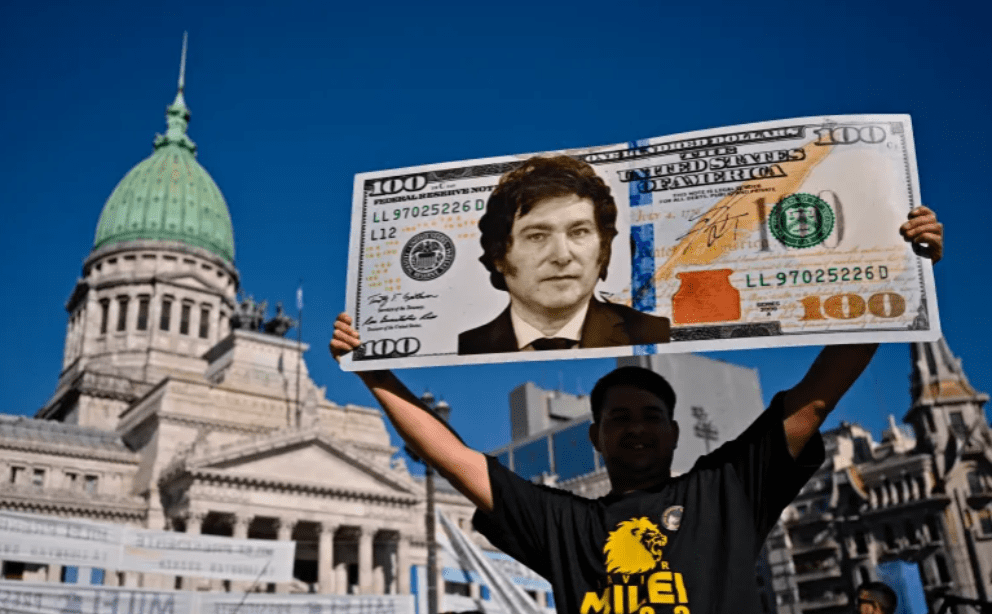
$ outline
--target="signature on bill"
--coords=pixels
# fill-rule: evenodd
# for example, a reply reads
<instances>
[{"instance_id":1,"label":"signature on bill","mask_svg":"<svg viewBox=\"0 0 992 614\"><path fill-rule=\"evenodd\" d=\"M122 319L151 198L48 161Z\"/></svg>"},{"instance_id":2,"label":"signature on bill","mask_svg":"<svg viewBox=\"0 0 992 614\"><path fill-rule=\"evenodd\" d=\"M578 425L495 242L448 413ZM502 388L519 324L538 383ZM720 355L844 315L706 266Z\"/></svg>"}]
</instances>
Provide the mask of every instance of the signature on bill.
<instances>
[{"instance_id":1,"label":"signature on bill","mask_svg":"<svg viewBox=\"0 0 992 614\"><path fill-rule=\"evenodd\" d=\"M732 205L726 204L689 219L690 222L698 220L691 230L680 236L675 240L679 241L693 235L706 237L708 247L712 246L715 242L729 231L738 231L740 223L740 219L749 216L747 212L731 216ZM687 245L683 253L687 253L691 245Z\"/></svg>"}]
</instances>

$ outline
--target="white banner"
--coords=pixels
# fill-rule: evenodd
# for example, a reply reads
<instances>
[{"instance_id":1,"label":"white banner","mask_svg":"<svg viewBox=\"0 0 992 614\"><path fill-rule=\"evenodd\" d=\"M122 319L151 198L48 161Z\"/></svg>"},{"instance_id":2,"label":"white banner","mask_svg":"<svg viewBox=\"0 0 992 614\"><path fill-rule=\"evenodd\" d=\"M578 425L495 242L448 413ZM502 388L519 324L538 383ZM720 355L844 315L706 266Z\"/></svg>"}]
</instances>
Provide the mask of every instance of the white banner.
<instances>
[{"instance_id":1,"label":"white banner","mask_svg":"<svg viewBox=\"0 0 992 614\"><path fill-rule=\"evenodd\" d=\"M202 593L202 599L199 610L200 614L414 614L413 595L352 596L348 595L279 595L252 593L246 595L211 593Z\"/></svg>"},{"instance_id":2,"label":"white banner","mask_svg":"<svg viewBox=\"0 0 992 614\"><path fill-rule=\"evenodd\" d=\"M209 578L272 582L291 582L296 542L199 535L126 527L84 520L0 511L0 559L16 561L84 566L124 571L147 572Z\"/></svg>"},{"instance_id":3,"label":"white banner","mask_svg":"<svg viewBox=\"0 0 992 614\"><path fill-rule=\"evenodd\" d=\"M150 572L200 577L246 580L268 582L287 582L292 580L292 572L295 555L295 542L254 539L236 539L229 537L205 535L190 535L183 533L127 528L124 532L123 552L120 570Z\"/></svg>"},{"instance_id":4,"label":"white banner","mask_svg":"<svg viewBox=\"0 0 992 614\"><path fill-rule=\"evenodd\" d=\"M62 584L44 584L13 581L0 581L0 612L11 614L182 614L199 612L196 606L199 594L188 592L83 586Z\"/></svg>"},{"instance_id":5,"label":"white banner","mask_svg":"<svg viewBox=\"0 0 992 614\"><path fill-rule=\"evenodd\" d=\"M63 565L85 566L103 568L119 568L124 527L91 521L0 511L0 559L34 563L57 563Z\"/></svg>"},{"instance_id":6,"label":"white banner","mask_svg":"<svg viewBox=\"0 0 992 614\"><path fill-rule=\"evenodd\" d=\"M413 614L413 597L409 595L365 596L244 594L226 593L207 593L53 584L43 584L12 581L0 581L0 612L7 614L306 614Z\"/></svg>"}]
</instances>

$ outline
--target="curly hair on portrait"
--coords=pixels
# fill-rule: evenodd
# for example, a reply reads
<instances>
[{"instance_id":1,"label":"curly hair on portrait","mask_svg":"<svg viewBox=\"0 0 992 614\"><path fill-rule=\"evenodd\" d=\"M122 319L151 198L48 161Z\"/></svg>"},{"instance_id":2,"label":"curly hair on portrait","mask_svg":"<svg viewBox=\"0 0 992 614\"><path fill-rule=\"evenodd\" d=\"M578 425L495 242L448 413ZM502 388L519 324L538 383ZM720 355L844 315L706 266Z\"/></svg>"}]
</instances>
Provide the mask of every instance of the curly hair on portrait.
<instances>
[{"instance_id":1,"label":"curly hair on portrait","mask_svg":"<svg viewBox=\"0 0 992 614\"><path fill-rule=\"evenodd\" d=\"M600 279L605 280L610 259L612 242L617 233L616 224L617 208L609 187L588 163L566 155L552 157L536 156L525 161L515 169L503 175L488 201L486 211L479 221L483 254L479 259L489 272L492 285L499 290L508 290L503 276L496 264L504 261L512 240L511 229L516 218L524 216L539 202L547 199L574 195L592 200L600 243Z\"/></svg>"}]
</instances>

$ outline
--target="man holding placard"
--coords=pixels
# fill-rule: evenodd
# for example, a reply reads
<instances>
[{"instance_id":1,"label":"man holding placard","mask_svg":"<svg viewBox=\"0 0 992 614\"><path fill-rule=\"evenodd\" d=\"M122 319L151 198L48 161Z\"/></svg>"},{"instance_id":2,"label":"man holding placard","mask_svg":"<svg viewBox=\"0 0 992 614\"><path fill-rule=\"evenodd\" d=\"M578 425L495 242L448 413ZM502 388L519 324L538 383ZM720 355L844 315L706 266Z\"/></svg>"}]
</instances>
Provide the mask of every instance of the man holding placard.
<instances>
[{"instance_id":1,"label":"man holding placard","mask_svg":"<svg viewBox=\"0 0 992 614\"><path fill-rule=\"evenodd\" d=\"M553 586L557 610L562 614L690 614L758 611L753 562L771 526L824 459L819 429L826 417L869 364L877 344L826 346L797 386L777 394L766 411L736 439L700 459L688 474L671 477L671 460L679 435L675 392L660 375L645 369L626 367L612 371L597 383L591 395L593 421L588 435L604 461L613 490L606 497L592 500L528 482L488 457L469 448L388 371L366 371L359 373L410 448L434 467L479 508L473 523L492 543L547 578ZM898 230L921 254L936 262L942 255L943 231L932 211L920 206ZM336 360L360 346L361 342L348 314L339 315L330 348Z\"/></svg>"}]
</instances>

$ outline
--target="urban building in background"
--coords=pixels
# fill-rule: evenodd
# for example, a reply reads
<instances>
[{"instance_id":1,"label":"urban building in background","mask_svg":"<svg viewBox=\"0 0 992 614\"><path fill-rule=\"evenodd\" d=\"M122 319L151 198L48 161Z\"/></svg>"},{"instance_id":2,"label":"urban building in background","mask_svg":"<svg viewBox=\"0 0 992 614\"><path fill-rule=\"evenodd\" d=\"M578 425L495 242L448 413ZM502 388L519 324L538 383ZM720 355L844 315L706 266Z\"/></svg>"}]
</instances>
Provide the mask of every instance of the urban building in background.
<instances>
[{"instance_id":1,"label":"urban building in background","mask_svg":"<svg viewBox=\"0 0 992 614\"><path fill-rule=\"evenodd\" d=\"M856 425L844 423L824 434L827 454L824 464L785 513L780 527L768 542L780 614L852 612L852 590L863 581L879 579L898 584L899 578L884 572L887 566L915 567L917 578L908 573L901 574L922 588L917 611L938 611L945 593L989 602L992 589L992 433L983 407L990 397L972 388L960 363L943 338L934 343L918 343L910 345L912 405L902 419L909 426L899 426L892 415L881 442L875 443L870 433Z\"/></svg>"}]
</instances>

